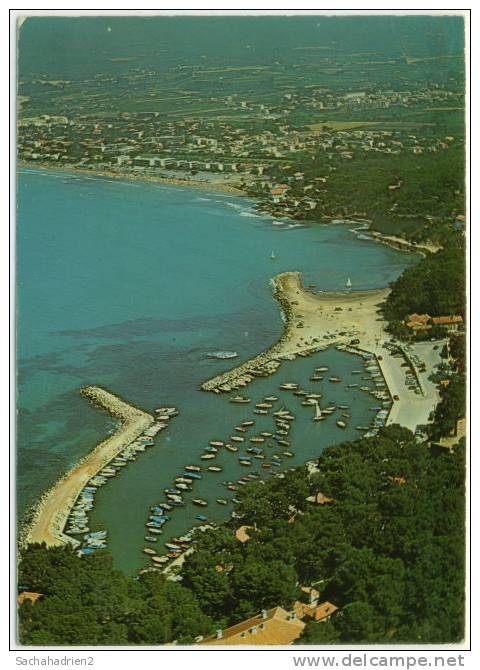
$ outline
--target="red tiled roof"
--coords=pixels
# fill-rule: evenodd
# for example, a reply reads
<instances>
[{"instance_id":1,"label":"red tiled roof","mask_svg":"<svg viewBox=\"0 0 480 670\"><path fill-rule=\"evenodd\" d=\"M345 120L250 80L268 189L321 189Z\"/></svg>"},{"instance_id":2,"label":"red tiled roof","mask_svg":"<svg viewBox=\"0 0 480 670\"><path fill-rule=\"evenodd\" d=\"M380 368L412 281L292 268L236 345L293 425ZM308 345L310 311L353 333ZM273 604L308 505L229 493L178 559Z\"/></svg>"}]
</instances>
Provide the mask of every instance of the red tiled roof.
<instances>
[{"instance_id":1,"label":"red tiled roof","mask_svg":"<svg viewBox=\"0 0 480 670\"><path fill-rule=\"evenodd\" d=\"M206 645L289 645L301 635L305 624L297 618L294 612L288 612L280 607L275 607L221 631L221 637L212 636L203 640L199 644Z\"/></svg>"},{"instance_id":2,"label":"red tiled roof","mask_svg":"<svg viewBox=\"0 0 480 670\"><path fill-rule=\"evenodd\" d=\"M36 592L22 591L17 597L17 601L18 605L20 605L27 600L31 601L33 605L43 594L41 593Z\"/></svg>"}]
</instances>

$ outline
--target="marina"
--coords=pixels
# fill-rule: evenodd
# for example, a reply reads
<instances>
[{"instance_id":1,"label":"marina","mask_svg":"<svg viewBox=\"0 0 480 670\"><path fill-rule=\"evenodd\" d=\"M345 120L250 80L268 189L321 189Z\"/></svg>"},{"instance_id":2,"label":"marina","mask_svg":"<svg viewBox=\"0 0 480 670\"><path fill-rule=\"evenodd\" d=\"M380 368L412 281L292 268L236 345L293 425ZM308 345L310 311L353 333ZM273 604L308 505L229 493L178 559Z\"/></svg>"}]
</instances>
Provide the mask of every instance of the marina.
<instances>
[{"instance_id":1,"label":"marina","mask_svg":"<svg viewBox=\"0 0 480 670\"><path fill-rule=\"evenodd\" d=\"M134 462L117 466L121 476L108 469L98 476L94 507L88 511L88 530L108 529L108 544L116 565L129 572L142 566L149 507L164 502L172 508L171 519L146 535L159 538L154 545L161 555L164 539L183 536L198 521L192 513L191 495L209 501L209 523L219 523L234 511L231 499L221 494L241 487L235 483L242 475L257 474L262 478L307 461L338 439L352 439L367 422L368 394L353 389L346 395L356 395L355 403L345 397L346 384L355 382L348 369L358 369L358 358L327 347L338 342L330 336L334 330L350 331L329 321L328 312L311 322L320 294L308 293L312 306L300 304L297 312L305 317L303 329L292 328L293 339L285 343L279 309L289 311L283 296L298 289L288 273L276 303L272 298L272 268L262 248L263 241L275 239L275 273L295 267L303 269L306 282L327 291L342 289L349 272L355 288L368 289L388 284L414 258L376 244L360 243L345 225L309 227L281 233L267 219L242 217L227 202L248 208L248 199L215 196L215 202L192 201L192 213L178 215L176 188L157 190L147 184L136 184L129 194L121 184L80 178L76 185L58 184L54 172L45 175L28 174L29 192L41 198L51 186L57 198L42 202L42 227L56 242L52 250L61 265L51 277L47 264L41 279L49 288L63 281L70 301L77 288L69 286L70 242L61 238L64 206L53 212L51 203L60 202L63 191L73 212L83 212L78 223L85 235L76 241L75 256L87 273L81 289L89 291L98 303L91 307L91 323L76 324L62 294L58 295L59 310L36 323L36 343L20 343L20 357L51 351L51 330L69 333L54 341L65 363L73 356L68 349L81 338L86 354L74 362L79 372L74 381L57 373L58 385L44 401L42 412L49 421L63 422L69 429L55 434L60 456L56 468L61 476L62 464L90 450L113 425L76 401L79 379L93 379L127 396L161 422L168 422L163 412L156 413L152 398L164 397L180 409L180 418L163 429L161 451L142 444ZM108 230L96 225L97 193L115 213L115 226L109 232L124 238L125 296L136 290L137 299L121 305L121 314L109 313L110 305L117 305L118 286L107 295L108 286L98 287L93 278L103 271L85 241ZM301 390L325 392L323 380L309 382L318 367L343 380L329 385L328 398L350 405L348 426L342 432L328 416L314 428L311 420L314 408L302 407L289 390L278 390L281 384L296 383ZM293 457L286 457L271 437L266 440L263 459L251 457L251 466L241 466L237 459L246 454L245 442L230 439L243 421L257 421L255 433L276 433L275 418L293 424L287 437ZM230 391L227 378L215 389L219 393L199 393L197 389L212 375L223 375L234 360L205 357L205 352L237 352L247 375L238 391ZM171 278L159 296L157 276L146 286L143 269L151 262L140 248L137 276L127 258L141 234L158 246L162 278ZM167 501L163 488L171 488L176 476L199 474L191 489ZM48 474L39 472L20 482L20 501L36 495ZM196 240L198 227L189 225L203 216L202 254L189 255L183 240L191 234ZM220 229L212 214L217 209L228 226L222 226L224 257L212 262L211 249ZM248 254L242 267L234 262L245 240L254 238L259 257ZM179 282L189 281L190 268L199 266L202 282L178 292ZM278 360L254 360L279 340L288 347L276 349ZM215 473L204 470L210 461L223 468L223 478L233 482L227 490ZM130 224L141 196L146 216L133 231ZM203 452L203 446L218 438L226 443L217 453ZM20 459L27 455L30 439L21 434ZM157 226L159 206L165 213L162 226ZM115 346L107 346L106 335L117 338ZM244 291L253 279L259 291ZM171 320L160 323L155 316L164 313ZM201 471L186 470L185 464L201 466ZM371 321L368 291L364 305ZM273 416L284 404L286 411L282 417ZM273 408L252 408L261 403L274 404ZM54 393L66 399L60 407ZM227 500L227 506L214 502L219 498ZM30 220L38 220L38 207ZM101 262L118 261L118 255ZM201 313L195 323L187 320ZM200 454L215 456L202 460ZM342 254L331 253L341 247ZM281 395L281 403L272 399Z\"/></svg>"}]
</instances>

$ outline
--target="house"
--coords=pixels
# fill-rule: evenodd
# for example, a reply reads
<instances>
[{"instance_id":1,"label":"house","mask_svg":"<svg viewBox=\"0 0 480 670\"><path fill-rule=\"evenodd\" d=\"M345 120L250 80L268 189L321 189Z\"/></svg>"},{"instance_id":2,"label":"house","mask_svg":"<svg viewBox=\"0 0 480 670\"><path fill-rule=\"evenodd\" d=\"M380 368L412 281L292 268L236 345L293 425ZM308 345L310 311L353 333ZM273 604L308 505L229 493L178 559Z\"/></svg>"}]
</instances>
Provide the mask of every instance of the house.
<instances>
[{"instance_id":1,"label":"house","mask_svg":"<svg viewBox=\"0 0 480 670\"><path fill-rule=\"evenodd\" d=\"M30 601L32 605L36 603L37 600L43 596L42 593L26 591L22 591L17 597L17 604L20 605L26 601Z\"/></svg>"},{"instance_id":2,"label":"house","mask_svg":"<svg viewBox=\"0 0 480 670\"><path fill-rule=\"evenodd\" d=\"M277 203L281 201L284 197L285 193L285 189L284 189L280 187L275 187L269 190L272 197L274 203Z\"/></svg>"},{"instance_id":3,"label":"house","mask_svg":"<svg viewBox=\"0 0 480 670\"><path fill-rule=\"evenodd\" d=\"M419 331L425 331L431 329L430 321L431 317L427 314L418 314L414 313L407 316L405 320L406 326L415 333Z\"/></svg>"},{"instance_id":4,"label":"house","mask_svg":"<svg viewBox=\"0 0 480 670\"><path fill-rule=\"evenodd\" d=\"M453 332L457 331L459 327L463 324L463 320L462 316L458 315L449 315L451 316L446 316L432 317L431 319L432 325L446 327L449 332Z\"/></svg>"},{"instance_id":5,"label":"house","mask_svg":"<svg viewBox=\"0 0 480 670\"><path fill-rule=\"evenodd\" d=\"M330 498L326 496L321 492L319 492L315 495L309 496L306 500L314 504L318 504L323 505L335 502L333 498Z\"/></svg>"},{"instance_id":6,"label":"house","mask_svg":"<svg viewBox=\"0 0 480 670\"><path fill-rule=\"evenodd\" d=\"M306 604L299 601L294 602L294 611L299 619L309 619L317 622L326 621L338 610L337 606L327 601L320 604L317 602L313 604Z\"/></svg>"},{"instance_id":7,"label":"house","mask_svg":"<svg viewBox=\"0 0 480 670\"><path fill-rule=\"evenodd\" d=\"M291 645L302 633L306 624L299 619L294 612L289 612L278 606L268 610L263 610L258 614L226 629L218 629L215 635L204 639L198 643L204 645L223 645L227 646L246 645Z\"/></svg>"},{"instance_id":8,"label":"house","mask_svg":"<svg viewBox=\"0 0 480 670\"><path fill-rule=\"evenodd\" d=\"M236 539L242 543L244 543L251 539L247 532L248 529L252 528L252 526L243 525L238 528L235 533Z\"/></svg>"}]
</instances>

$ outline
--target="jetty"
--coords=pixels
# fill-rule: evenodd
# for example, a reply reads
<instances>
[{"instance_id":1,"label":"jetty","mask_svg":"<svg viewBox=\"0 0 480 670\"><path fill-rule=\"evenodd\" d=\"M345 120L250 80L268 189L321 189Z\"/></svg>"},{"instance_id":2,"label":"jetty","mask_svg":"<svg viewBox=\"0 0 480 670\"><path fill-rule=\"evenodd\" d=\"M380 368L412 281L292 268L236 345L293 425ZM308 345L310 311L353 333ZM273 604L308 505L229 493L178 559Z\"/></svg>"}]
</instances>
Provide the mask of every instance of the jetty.
<instances>
[{"instance_id":1,"label":"jetty","mask_svg":"<svg viewBox=\"0 0 480 670\"><path fill-rule=\"evenodd\" d=\"M78 542L65 533L65 526L70 513L82 491L92 477L96 476L113 459L153 424L155 420L153 416L125 402L117 396L98 386L86 386L79 391L91 404L102 409L120 422L120 426L116 432L98 445L85 457L75 465L49 490L43 495L33 512L31 520L21 533L20 546L44 542L48 546L71 544L77 546Z\"/></svg>"},{"instance_id":2,"label":"jetty","mask_svg":"<svg viewBox=\"0 0 480 670\"><path fill-rule=\"evenodd\" d=\"M385 298L390 289L359 291L348 291L332 293L323 292L316 294L303 288L301 272L286 272L277 275L271 280L273 295L280 307L284 326L284 330L279 340L272 347L240 365L201 384L201 390L219 393L226 393L242 388L259 376L268 376L276 372L283 360L292 360L299 356L306 356L325 349L333 344L348 343L352 337L356 336L360 326L372 323L377 317L378 304ZM341 313L341 324L337 325L338 317Z\"/></svg>"}]
</instances>

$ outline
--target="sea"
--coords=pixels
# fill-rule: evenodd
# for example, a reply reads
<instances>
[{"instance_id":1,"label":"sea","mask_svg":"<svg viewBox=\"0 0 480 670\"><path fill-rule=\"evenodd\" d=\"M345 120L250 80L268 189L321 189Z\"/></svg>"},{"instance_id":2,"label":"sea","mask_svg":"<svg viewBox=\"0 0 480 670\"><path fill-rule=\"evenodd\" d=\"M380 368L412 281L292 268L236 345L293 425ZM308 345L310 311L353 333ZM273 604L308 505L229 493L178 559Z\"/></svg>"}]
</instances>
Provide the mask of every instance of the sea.
<instances>
[{"instance_id":1,"label":"sea","mask_svg":"<svg viewBox=\"0 0 480 670\"><path fill-rule=\"evenodd\" d=\"M87 403L78 392L83 385L98 384L150 413L160 406L177 406L179 413L155 439L155 444L98 491L89 528L108 530L108 546L117 567L130 574L149 563L142 551L150 507L166 499L164 491L188 464L221 465L223 472L203 472L184 508L173 510L158 541L159 554L164 542L202 523L194 517L203 513L211 521L222 522L232 513L234 493L221 484L253 471L265 478L316 457L326 446L359 437L358 425L366 425L372 416L373 397L347 386L359 380L360 358L331 348L309 357L285 362L274 375L253 381L244 392L253 400L248 406L230 403L227 396L199 391L200 383L268 348L282 334L283 324L270 281L277 272L302 271L304 284L316 291L343 291L349 276L355 290L385 287L418 258L366 239L352 223L312 224L275 219L257 212L253 200L239 196L194 188L22 167L18 174L16 249L17 257L17 508L19 520L56 479L117 427L115 420ZM261 460L254 460L251 469L238 464L238 454L222 450L213 462L198 459L210 440L227 440L241 421L255 418L255 433L274 430L273 417L253 415L254 405L268 394L281 397L275 407L285 406L296 416L290 436L292 457L281 456L280 466L263 469ZM349 406L347 428L339 428L334 420L313 423L313 409L301 406L300 399L277 389L284 381L294 381L329 400ZM314 367L329 367L323 382L310 382ZM237 351L237 359L223 360L209 355L219 351ZM191 504L191 497L203 497L210 503L203 509ZM328 382L328 374L342 378L340 384ZM229 500L227 507L216 503L217 497Z\"/></svg>"}]
</instances>

